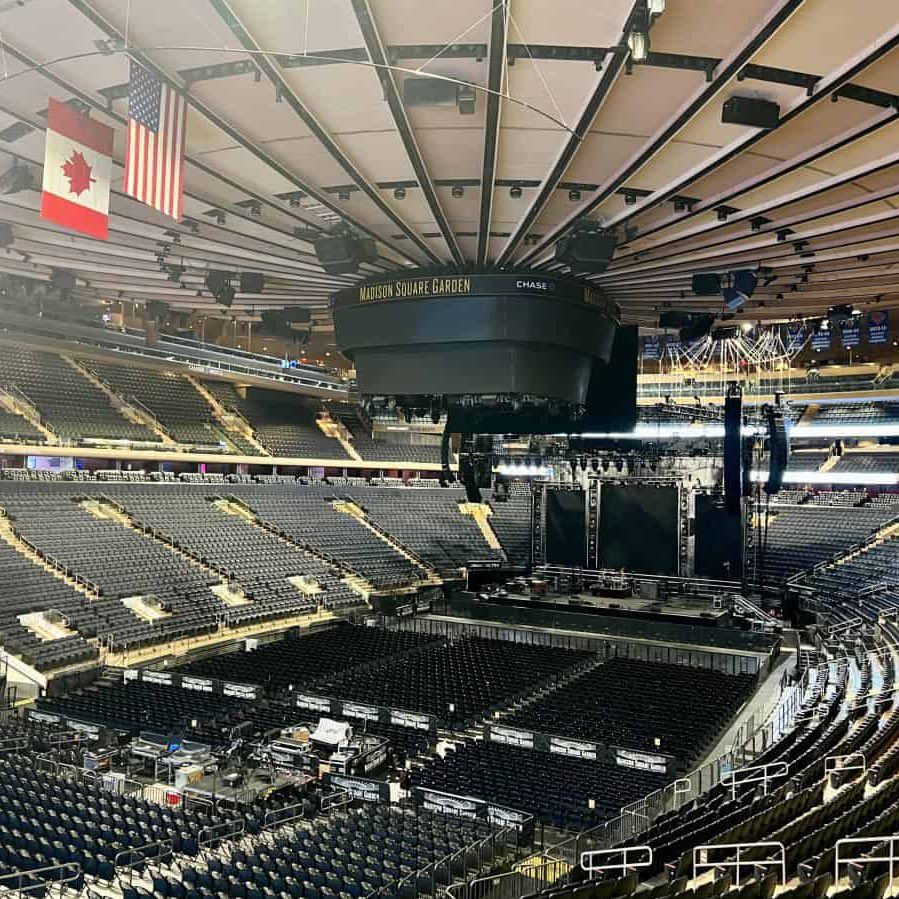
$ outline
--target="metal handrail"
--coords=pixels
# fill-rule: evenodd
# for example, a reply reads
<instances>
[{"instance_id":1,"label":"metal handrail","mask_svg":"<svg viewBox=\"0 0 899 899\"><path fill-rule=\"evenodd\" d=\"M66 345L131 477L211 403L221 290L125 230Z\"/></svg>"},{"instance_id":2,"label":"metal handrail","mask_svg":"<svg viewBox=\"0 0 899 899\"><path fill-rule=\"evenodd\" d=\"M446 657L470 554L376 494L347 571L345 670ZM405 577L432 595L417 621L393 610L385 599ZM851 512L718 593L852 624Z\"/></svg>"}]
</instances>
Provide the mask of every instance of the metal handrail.
<instances>
[{"instance_id":1,"label":"metal handrail","mask_svg":"<svg viewBox=\"0 0 899 899\"><path fill-rule=\"evenodd\" d=\"M653 863L653 851L650 845L643 845L624 847L609 849L601 849L585 851L580 854L580 866L588 875L588 879L592 879L594 874L612 870L624 872L629 868L650 867ZM621 861L602 864L593 864L596 859L612 858L621 856ZM645 855L641 860L633 861L628 860L628 853L641 853Z\"/></svg>"},{"instance_id":2,"label":"metal handrail","mask_svg":"<svg viewBox=\"0 0 899 899\"><path fill-rule=\"evenodd\" d=\"M825 757L825 777L836 770L843 771L859 771L863 777L867 770L866 758L860 751L842 755L833 755ZM859 759L861 764L845 764L852 761L858 761Z\"/></svg>"},{"instance_id":3,"label":"metal handrail","mask_svg":"<svg viewBox=\"0 0 899 899\"><path fill-rule=\"evenodd\" d=\"M775 865L780 868L781 876L781 885L786 884L786 855L784 843L775 841L762 841L764 842L742 843L714 844L693 847L693 878L697 878L697 872L702 869L731 867L735 869L735 883L740 884L740 868L749 865L766 867ZM779 859L746 860L741 859L741 853L748 849L767 849L774 848L779 851ZM736 850L735 860L713 861L708 860L709 852L715 850ZM706 852L706 862L699 861L700 852Z\"/></svg>"},{"instance_id":4,"label":"metal handrail","mask_svg":"<svg viewBox=\"0 0 899 899\"><path fill-rule=\"evenodd\" d=\"M899 854L896 850L899 836L893 835L872 837L848 837L837 840L834 852L834 882L838 882L840 866L853 863L884 862L889 863L889 881L887 889L889 890L895 878L894 871L894 863L899 860ZM889 845L889 855L869 856L860 856L849 858L840 858L841 848L846 845L869 844L874 848L885 842Z\"/></svg>"},{"instance_id":5,"label":"metal handrail","mask_svg":"<svg viewBox=\"0 0 899 899\"><path fill-rule=\"evenodd\" d=\"M263 830L270 830L279 827L303 817L303 802L290 805L277 809L273 809L266 813L263 819Z\"/></svg>"},{"instance_id":6,"label":"metal handrail","mask_svg":"<svg viewBox=\"0 0 899 899\"><path fill-rule=\"evenodd\" d=\"M129 885L132 881L134 869L152 862L160 863L163 859L170 858L173 854L173 839L164 839L124 850L116 854L114 858L114 867L117 874L120 878L124 875L118 872L127 871ZM146 854L145 850L156 849L155 854ZM135 853L143 853L139 858L134 858ZM127 856L128 861L120 861Z\"/></svg>"},{"instance_id":7,"label":"metal handrail","mask_svg":"<svg viewBox=\"0 0 899 899\"><path fill-rule=\"evenodd\" d=\"M233 819L208 826L200 830L197 842L199 847L203 847L211 845L225 839L240 836L245 831L245 821L242 819Z\"/></svg>"},{"instance_id":8,"label":"metal handrail","mask_svg":"<svg viewBox=\"0 0 899 899\"><path fill-rule=\"evenodd\" d=\"M723 786L731 785L732 791L732 799L736 797L736 786L762 782L764 794L767 795L769 782L778 778L787 777L789 773L789 768L787 763L782 760L763 765L743 767L723 774L720 781ZM738 780L737 775L746 774L750 776ZM758 774L761 776L752 776Z\"/></svg>"},{"instance_id":9,"label":"metal handrail","mask_svg":"<svg viewBox=\"0 0 899 899\"><path fill-rule=\"evenodd\" d=\"M322 796L320 802L320 809L323 811L328 811L333 808L339 808L351 804L353 800L352 794L348 790L338 789L330 793Z\"/></svg>"},{"instance_id":10,"label":"metal handrail","mask_svg":"<svg viewBox=\"0 0 899 899\"><path fill-rule=\"evenodd\" d=\"M61 864L23 871L14 871L8 874L0 876L0 887L4 887L10 891L20 894L44 888L51 884L62 885L76 881L82 877L82 868L80 864L75 862L66 862ZM48 872L59 872L59 878L41 878L39 882L23 887L22 878L31 878ZM17 878L16 886L7 886L7 882L13 878ZM67 875L63 874L67 870L73 872Z\"/></svg>"}]
</instances>

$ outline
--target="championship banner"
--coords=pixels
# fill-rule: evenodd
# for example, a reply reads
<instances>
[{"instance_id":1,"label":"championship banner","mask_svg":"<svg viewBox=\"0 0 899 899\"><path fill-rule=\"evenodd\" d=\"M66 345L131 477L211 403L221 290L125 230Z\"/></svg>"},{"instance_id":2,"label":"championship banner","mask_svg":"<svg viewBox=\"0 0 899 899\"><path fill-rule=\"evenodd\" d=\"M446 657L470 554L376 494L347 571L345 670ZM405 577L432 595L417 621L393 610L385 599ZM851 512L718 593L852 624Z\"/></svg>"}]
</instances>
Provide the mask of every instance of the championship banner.
<instances>
[{"instance_id":1,"label":"championship banner","mask_svg":"<svg viewBox=\"0 0 899 899\"><path fill-rule=\"evenodd\" d=\"M860 345L861 339L860 317L854 317L841 323L840 331L842 344L844 348L850 348Z\"/></svg>"},{"instance_id":2,"label":"championship banner","mask_svg":"<svg viewBox=\"0 0 899 899\"><path fill-rule=\"evenodd\" d=\"M682 342L677 338L672 336L666 337L665 346L665 354L672 357L679 353L682 348Z\"/></svg>"},{"instance_id":3,"label":"championship banner","mask_svg":"<svg viewBox=\"0 0 899 899\"><path fill-rule=\"evenodd\" d=\"M661 354L661 344L658 336L648 336L643 339L643 359L658 360Z\"/></svg>"},{"instance_id":4,"label":"championship banner","mask_svg":"<svg viewBox=\"0 0 899 899\"><path fill-rule=\"evenodd\" d=\"M801 322L796 324L787 326L787 348L788 352L796 352L801 349L805 342L807 336L805 328Z\"/></svg>"},{"instance_id":5,"label":"championship banner","mask_svg":"<svg viewBox=\"0 0 899 899\"><path fill-rule=\"evenodd\" d=\"M889 339L889 315L888 311L877 310L869 312L867 317L868 343L873 345L886 344Z\"/></svg>"},{"instance_id":6,"label":"championship banner","mask_svg":"<svg viewBox=\"0 0 899 899\"><path fill-rule=\"evenodd\" d=\"M819 329L811 336L811 348L817 351L830 350L832 342L832 332L828 329Z\"/></svg>"},{"instance_id":7,"label":"championship banner","mask_svg":"<svg viewBox=\"0 0 899 899\"><path fill-rule=\"evenodd\" d=\"M109 200L114 131L110 128L94 121L66 104L50 98L48 112L41 207L41 217L70 229L104 240L108 237Z\"/></svg>"}]
</instances>

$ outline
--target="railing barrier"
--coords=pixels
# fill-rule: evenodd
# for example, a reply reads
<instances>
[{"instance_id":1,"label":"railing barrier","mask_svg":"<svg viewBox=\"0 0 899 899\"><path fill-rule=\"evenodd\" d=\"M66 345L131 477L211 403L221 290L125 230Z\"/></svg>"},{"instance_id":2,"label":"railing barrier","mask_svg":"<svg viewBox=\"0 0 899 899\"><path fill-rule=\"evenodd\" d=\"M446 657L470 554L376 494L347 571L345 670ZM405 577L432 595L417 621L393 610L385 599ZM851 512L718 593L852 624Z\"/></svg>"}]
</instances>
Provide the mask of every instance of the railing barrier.
<instances>
[{"instance_id":1,"label":"railing barrier","mask_svg":"<svg viewBox=\"0 0 899 899\"><path fill-rule=\"evenodd\" d=\"M786 885L786 856L784 844L780 842L756 842L748 843L713 844L693 847L693 878L695 879L702 869L715 868L735 868L735 884L739 885L741 868L756 866L769 867L780 867L781 885ZM772 859L756 859L746 860L741 858L742 852L751 849L776 849L779 857ZM711 852L721 850L736 850L736 857L732 860L710 861L708 857ZM700 856L702 852L706 852L706 861L700 861Z\"/></svg>"},{"instance_id":2,"label":"railing barrier","mask_svg":"<svg viewBox=\"0 0 899 899\"><path fill-rule=\"evenodd\" d=\"M741 786L753 783L762 783L765 796L767 795L769 783L775 779L788 777L789 769L786 762L780 761L763 765L740 768L722 774L721 783L725 786L730 785L732 790L732 799L735 799L737 786Z\"/></svg>"},{"instance_id":3,"label":"railing barrier","mask_svg":"<svg viewBox=\"0 0 899 899\"><path fill-rule=\"evenodd\" d=\"M119 872L127 871L129 884L133 878L134 869L149 863L160 863L163 859L170 858L173 854L173 842L170 838L119 851L114 858L114 866L116 873L122 876Z\"/></svg>"},{"instance_id":4,"label":"railing barrier","mask_svg":"<svg viewBox=\"0 0 899 899\"><path fill-rule=\"evenodd\" d=\"M263 829L268 830L273 829L302 818L303 816L303 804L302 802L267 811L263 819Z\"/></svg>"},{"instance_id":5,"label":"railing barrier","mask_svg":"<svg viewBox=\"0 0 899 899\"><path fill-rule=\"evenodd\" d=\"M588 875L588 879L592 879L595 873L610 871L619 871L623 873L629 868L649 867L653 862L653 849L647 845L634 846L609 849L600 849L581 852L580 863L582 868ZM598 860L615 858L620 856L621 862L614 862L610 861L603 864L594 864ZM638 855L638 860L629 859L629 853Z\"/></svg>"},{"instance_id":6,"label":"railing barrier","mask_svg":"<svg viewBox=\"0 0 899 899\"><path fill-rule=\"evenodd\" d=\"M245 823L243 819L235 819L208 826L200 830L198 837L198 846L202 848L218 842L222 840L239 836L243 834L245 827Z\"/></svg>"},{"instance_id":7,"label":"railing barrier","mask_svg":"<svg viewBox=\"0 0 899 899\"><path fill-rule=\"evenodd\" d=\"M16 871L0 876L0 887L4 891L15 892L19 894L41 889L53 884L61 886L79 880L82 876L82 869L79 863L69 862L30 870ZM32 879L39 875L48 874L52 872L58 873L58 877L48 876L39 878L37 882L24 886L22 884L23 879ZM16 879L15 886L11 885L13 879Z\"/></svg>"},{"instance_id":8,"label":"railing barrier","mask_svg":"<svg viewBox=\"0 0 899 899\"><path fill-rule=\"evenodd\" d=\"M834 882L838 882L840 866L853 863L887 862L889 866L889 880L887 891L891 889L895 877L894 872L894 863L899 860L899 853L897 853L897 843L899 843L899 836L894 835L875 837L848 837L837 840L835 847L834 860ZM856 845L867 844L873 849L884 843L888 843L888 855L862 855L850 857L841 857L841 849L848 845Z\"/></svg>"},{"instance_id":9,"label":"railing barrier","mask_svg":"<svg viewBox=\"0 0 899 899\"><path fill-rule=\"evenodd\" d=\"M339 808L350 804L353 800L352 794L348 790L338 789L333 792L322 796L320 805L321 811L327 811L333 808Z\"/></svg>"},{"instance_id":10,"label":"railing barrier","mask_svg":"<svg viewBox=\"0 0 899 899\"><path fill-rule=\"evenodd\" d=\"M856 771L860 772L860 776L864 776L867 770L867 766L865 756L859 752L841 755L833 755L825 757L825 777L836 771Z\"/></svg>"}]
</instances>

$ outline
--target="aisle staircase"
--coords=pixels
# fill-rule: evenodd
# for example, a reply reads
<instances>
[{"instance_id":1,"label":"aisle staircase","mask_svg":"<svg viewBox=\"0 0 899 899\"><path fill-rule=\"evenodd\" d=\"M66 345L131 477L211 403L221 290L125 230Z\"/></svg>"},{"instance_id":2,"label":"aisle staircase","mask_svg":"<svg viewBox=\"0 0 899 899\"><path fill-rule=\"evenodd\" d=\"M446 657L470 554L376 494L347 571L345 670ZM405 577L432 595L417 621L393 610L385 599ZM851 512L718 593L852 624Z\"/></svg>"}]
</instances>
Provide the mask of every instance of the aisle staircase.
<instances>
[{"instance_id":1,"label":"aisle staircase","mask_svg":"<svg viewBox=\"0 0 899 899\"><path fill-rule=\"evenodd\" d=\"M10 384L5 387L0 386L0 407L20 416L34 427L39 430L48 444L54 445L59 443L59 439L49 426L44 423L40 412L21 390L14 385Z\"/></svg>"},{"instance_id":2,"label":"aisle staircase","mask_svg":"<svg viewBox=\"0 0 899 899\"><path fill-rule=\"evenodd\" d=\"M442 580L433 568L393 536L373 522L359 505L353 501L348 499L332 501L332 506L337 512L351 516L394 551L401 555L422 572L423 578L411 586L436 586L441 584Z\"/></svg>"},{"instance_id":3,"label":"aisle staircase","mask_svg":"<svg viewBox=\"0 0 899 899\"><path fill-rule=\"evenodd\" d=\"M165 431L156 417L145 407L135 401L130 401L117 393L102 379L80 360L70 356L61 355L63 361L105 395L114 409L125 419L146 428L154 433L165 446L175 446L176 442Z\"/></svg>"},{"instance_id":4,"label":"aisle staircase","mask_svg":"<svg viewBox=\"0 0 899 899\"><path fill-rule=\"evenodd\" d=\"M505 552L488 518L492 515L492 510L487 503L481 503L459 502L459 508L460 514L473 518L489 547L500 552L504 562L509 562Z\"/></svg>"},{"instance_id":5,"label":"aisle staircase","mask_svg":"<svg viewBox=\"0 0 899 899\"><path fill-rule=\"evenodd\" d=\"M262 517L243 500L236 496L230 495L225 498L230 514L239 514L251 525L265 531L293 549L310 556L328 567L338 569L347 585L367 601L370 594L375 592L375 587L360 573L349 566L327 556L311 545L296 539Z\"/></svg>"},{"instance_id":6,"label":"aisle staircase","mask_svg":"<svg viewBox=\"0 0 899 899\"><path fill-rule=\"evenodd\" d=\"M327 413L317 419L317 424L319 428L327 437L337 440L348 456L357 461L364 461L362 457L355 448L350 440L352 436L348 428L340 421L332 418Z\"/></svg>"},{"instance_id":7,"label":"aisle staircase","mask_svg":"<svg viewBox=\"0 0 899 899\"><path fill-rule=\"evenodd\" d=\"M225 408L212 392L199 380L191 376L186 378L203 397L213 410L216 420L221 427L225 437L229 439L230 434L238 435L253 446L259 456L270 456L271 454L257 439L250 423L237 411ZM243 455L235 446L235 452Z\"/></svg>"}]
</instances>

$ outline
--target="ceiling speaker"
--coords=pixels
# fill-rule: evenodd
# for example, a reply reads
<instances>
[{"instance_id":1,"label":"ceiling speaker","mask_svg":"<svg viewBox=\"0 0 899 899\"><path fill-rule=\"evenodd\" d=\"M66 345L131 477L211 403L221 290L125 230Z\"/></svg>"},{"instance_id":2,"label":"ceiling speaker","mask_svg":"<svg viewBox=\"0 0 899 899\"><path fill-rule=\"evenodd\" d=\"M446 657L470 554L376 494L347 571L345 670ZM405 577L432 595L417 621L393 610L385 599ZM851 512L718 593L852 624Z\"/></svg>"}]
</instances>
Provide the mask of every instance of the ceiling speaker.
<instances>
[{"instance_id":1,"label":"ceiling speaker","mask_svg":"<svg viewBox=\"0 0 899 899\"><path fill-rule=\"evenodd\" d=\"M255 272L242 272L240 275L240 293L262 293L264 289L265 279L264 274Z\"/></svg>"},{"instance_id":2,"label":"ceiling speaker","mask_svg":"<svg viewBox=\"0 0 899 899\"><path fill-rule=\"evenodd\" d=\"M50 283L52 288L62 291L69 290L73 290L76 286L76 278L73 272L63 269L53 268L51 272Z\"/></svg>"},{"instance_id":3,"label":"ceiling speaker","mask_svg":"<svg viewBox=\"0 0 899 899\"><path fill-rule=\"evenodd\" d=\"M731 96L722 106L722 122L727 123L769 129L777 127L779 120L779 105L775 102L759 98L740 96Z\"/></svg>"},{"instance_id":4,"label":"ceiling speaker","mask_svg":"<svg viewBox=\"0 0 899 899\"><path fill-rule=\"evenodd\" d=\"M403 80L403 103L408 107L456 106L458 98L458 87L454 82L431 78L422 78L408 77Z\"/></svg>"},{"instance_id":5,"label":"ceiling speaker","mask_svg":"<svg viewBox=\"0 0 899 899\"><path fill-rule=\"evenodd\" d=\"M314 242L314 248L319 262L327 274L349 274L357 272L360 264L374 262L378 259L375 240L371 238L364 238L347 234L334 236L330 235L317 238Z\"/></svg>"},{"instance_id":6,"label":"ceiling speaker","mask_svg":"<svg viewBox=\"0 0 899 899\"><path fill-rule=\"evenodd\" d=\"M604 271L611 261L616 245L615 234L605 233L598 223L590 221L577 224L569 233L560 238L555 247L555 260L570 267L574 272L598 273Z\"/></svg>"},{"instance_id":7,"label":"ceiling speaker","mask_svg":"<svg viewBox=\"0 0 899 899\"><path fill-rule=\"evenodd\" d=\"M721 294L721 276L717 273L697 273L692 276L692 281L691 285L693 293L698 296L715 296Z\"/></svg>"}]
</instances>

